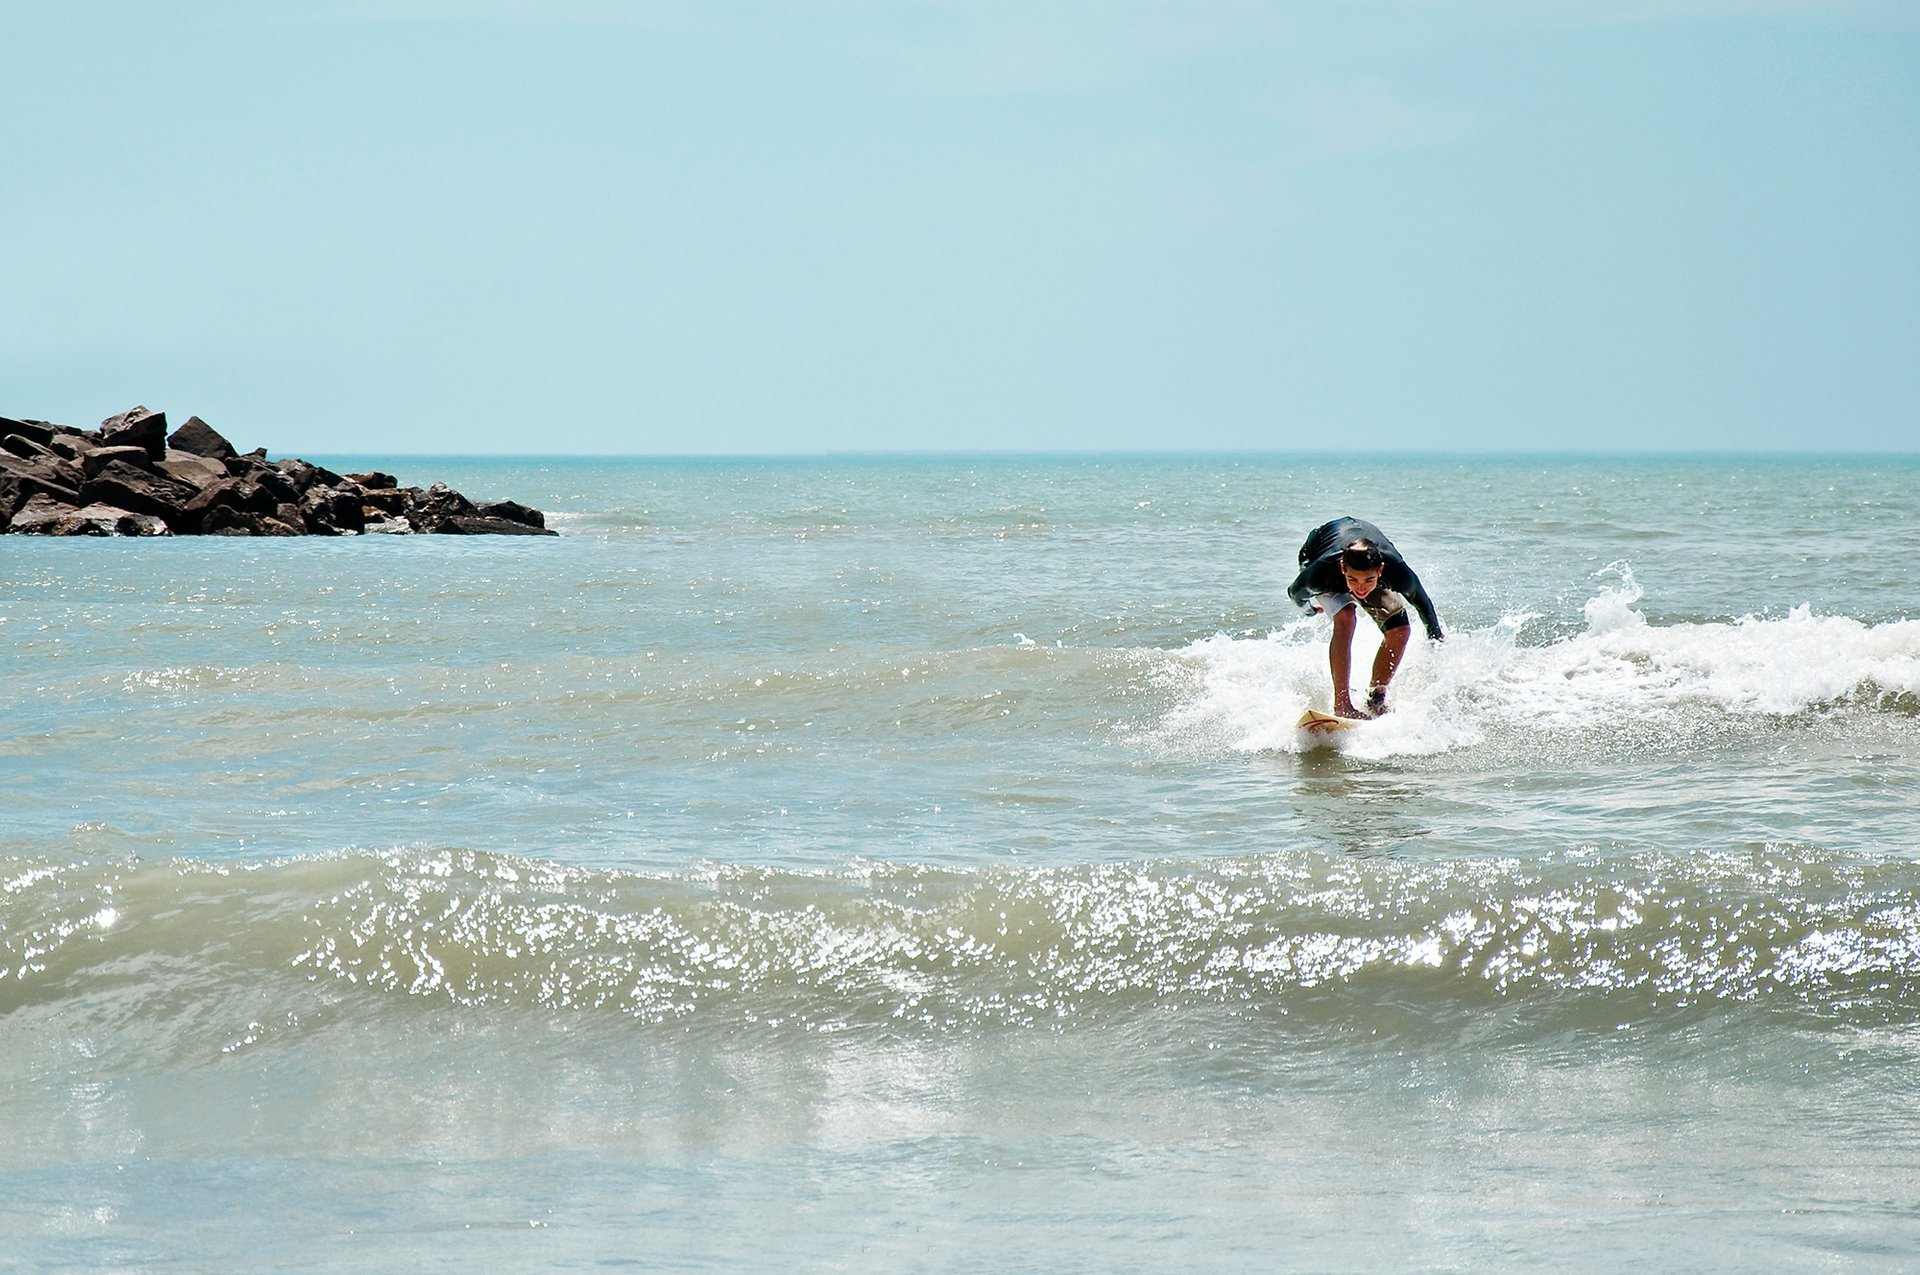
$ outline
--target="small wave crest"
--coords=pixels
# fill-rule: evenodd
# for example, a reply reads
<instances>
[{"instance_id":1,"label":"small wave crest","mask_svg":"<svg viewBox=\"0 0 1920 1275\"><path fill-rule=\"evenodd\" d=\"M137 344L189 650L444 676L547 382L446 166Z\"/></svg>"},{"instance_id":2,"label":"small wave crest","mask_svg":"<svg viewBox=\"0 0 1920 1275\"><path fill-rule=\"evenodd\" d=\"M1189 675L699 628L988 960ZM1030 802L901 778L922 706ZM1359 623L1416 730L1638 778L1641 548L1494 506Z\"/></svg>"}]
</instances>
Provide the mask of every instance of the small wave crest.
<instances>
[{"instance_id":1,"label":"small wave crest","mask_svg":"<svg viewBox=\"0 0 1920 1275\"><path fill-rule=\"evenodd\" d=\"M1343 752L1362 757L1429 754L1486 741L1611 734L1636 739L1676 735L1692 741L1718 727L1744 731L1761 722L1848 707L1909 717L1920 713L1920 621L1904 620L1871 625L1845 616L1816 615L1804 605L1781 617L1745 617L1729 622L1650 623L1638 607L1644 594L1627 563L1614 563L1602 573L1608 582L1584 605L1582 630L1538 645L1524 641L1537 616L1514 612L1488 628L1456 632L1440 645L1415 640L1394 683L1394 712L1342 738ZM1325 620L1301 619L1261 640L1214 635L1164 660L1158 676L1173 690L1174 705L1155 729L1160 742L1178 750L1299 751L1314 745L1292 728L1304 708L1329 706ZM1354 675L1363 681L1377 640L1363 624L1355 639ZM1619 731L1621 723L1639 723L1644 729Z\"/></svg>"}]
</instances>

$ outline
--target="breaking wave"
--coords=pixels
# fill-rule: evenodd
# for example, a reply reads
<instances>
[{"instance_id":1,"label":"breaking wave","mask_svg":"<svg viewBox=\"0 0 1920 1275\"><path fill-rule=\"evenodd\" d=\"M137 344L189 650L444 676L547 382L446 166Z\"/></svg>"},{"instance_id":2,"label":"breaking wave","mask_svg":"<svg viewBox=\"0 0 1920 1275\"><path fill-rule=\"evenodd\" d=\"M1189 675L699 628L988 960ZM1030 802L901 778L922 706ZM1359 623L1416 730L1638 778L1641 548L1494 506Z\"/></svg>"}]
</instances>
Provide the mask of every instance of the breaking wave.
<instances>
[{"instance_id":1,"label":"breaking wave","mask_svg":"<svg viewBox=\"0 0 1920 1275\"><path fill-rule=\"evenodd\" d=\"M1365 757L1428 754L1494 741L1525 749L1544 736L1560 740L1585 736L1668 737L1694 742L1715 732L1741 733L1784 719L1851 709L1912 721L1920 716L1920 621L1903 620L1871 625L1801 606L1782 617L1653 624L1636 607L1643 594L1626 563L1607 570L1612 580L1585 604L1582 630L1538 645L1526 642L1536 616L1516 613L1485 629L1454 633L1440 645L1415 639L1394 685L1394 713L1342 737L1344 752ZM1301 620L1261 640L1214 635L1172 655L1159 672L1176 702L1157 727L1158 738L1173 747L1297 751L1313 746L1292 728L1304 708L1328 708L1325 620ZM1364 679L1371 652L1364 624L1354 643L1356 679Z\"/></svg>"}]
</instances>

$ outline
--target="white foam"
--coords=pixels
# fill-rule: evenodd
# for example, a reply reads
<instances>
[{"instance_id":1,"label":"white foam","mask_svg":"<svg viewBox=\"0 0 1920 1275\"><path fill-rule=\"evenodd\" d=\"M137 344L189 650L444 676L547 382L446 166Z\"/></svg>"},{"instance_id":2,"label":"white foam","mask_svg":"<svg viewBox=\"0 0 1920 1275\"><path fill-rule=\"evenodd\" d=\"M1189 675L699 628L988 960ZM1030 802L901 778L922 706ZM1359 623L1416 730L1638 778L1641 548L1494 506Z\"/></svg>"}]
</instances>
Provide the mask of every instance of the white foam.
<instances>
[{"instance_id":1,"label":"white foam","mask_svg":"<svg viewBox=\"0 0 1920 1275\"><path fill-rule=\"evenodd\" d=\"M1608 581L1583 607L1583 631L1542 645L1525 645L1526 629L1540 617L1518 612L1485 629L1459 631L1437 646L1416 635L1393 686L1393 713L1339 737L1342 752L1363 757L1434 753L1514 731L1578 733L1628 716L1676 724L1706 719L1779 718L1852 701L1870 706L1920 694L1920 620L1869 625L1845 616L1816 616L1804 605L1781 617L1652 625L1637 607L1644 594L1626 563L1616 563L1601 573ZM1217 635L1193 644L1175 656L1176 703L1156 731L1163 743L1182 748L1294 752L1312 746L1293 726L1306 707L1329 708L1326 620L1302 619L1257 641ZM1353 677L1363 687L1377 637L1363 624L1354 638Z\"/></svg>"}]
</instances>

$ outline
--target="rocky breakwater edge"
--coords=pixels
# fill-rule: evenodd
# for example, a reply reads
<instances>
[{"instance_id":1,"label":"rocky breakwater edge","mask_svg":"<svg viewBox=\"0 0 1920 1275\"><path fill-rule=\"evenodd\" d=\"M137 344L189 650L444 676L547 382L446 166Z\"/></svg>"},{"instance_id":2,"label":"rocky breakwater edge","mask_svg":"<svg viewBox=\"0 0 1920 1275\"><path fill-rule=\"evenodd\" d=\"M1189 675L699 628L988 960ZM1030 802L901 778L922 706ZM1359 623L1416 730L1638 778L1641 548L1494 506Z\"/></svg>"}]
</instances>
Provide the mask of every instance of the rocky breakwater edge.
<instances>
[{"instance_id":1,"label":"rocky breakwater edge","mask_svg":"<svg viewBox=\"0 0 1920 1275\"><path fill-rule=\"evenodd\" d=\"M438 482L426 488L400 485L392 475L378 472L340 474L303 460L287 458L269 462L264 447L244 454L196 415L168 434L166 414L141 407L110 417L93 431L45 422L0 417L0 531L11 534L121 536L211 535L268 536L385 534L552 535L541 512L509 500L476 502Z\"/></svg>"}]
</instances>

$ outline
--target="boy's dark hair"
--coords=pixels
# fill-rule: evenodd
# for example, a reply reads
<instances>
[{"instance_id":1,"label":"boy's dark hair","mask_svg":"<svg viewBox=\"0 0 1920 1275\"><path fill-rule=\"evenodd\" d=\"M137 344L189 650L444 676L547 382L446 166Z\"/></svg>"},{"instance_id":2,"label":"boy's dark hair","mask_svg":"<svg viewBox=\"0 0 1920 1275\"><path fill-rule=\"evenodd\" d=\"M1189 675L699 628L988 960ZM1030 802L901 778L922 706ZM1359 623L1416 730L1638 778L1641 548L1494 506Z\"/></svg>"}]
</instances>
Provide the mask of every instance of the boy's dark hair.
<instances>
[{"instance_id":1,"label":"boy's dark hair","mask_svg":"<svg viewBox=\"0 0 1920 1275\"><path fill-rule=\"evenodd\" d=\"M1345 548L1341 555L1343 565L1354 570L1371 570L1379 568L1384 564L1384 558L1378 547L1367 541L1356 541Z\"/></svg>"}]
</instances>

